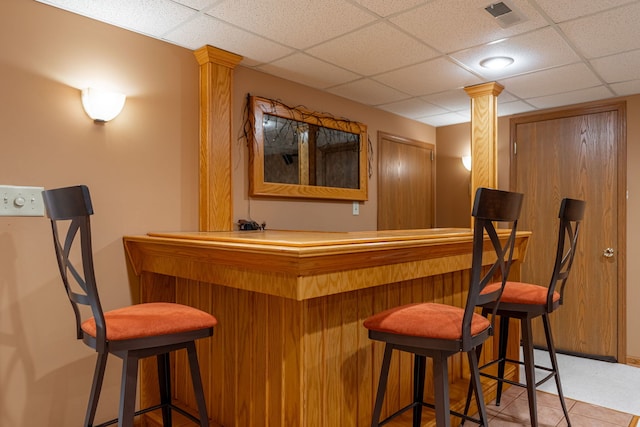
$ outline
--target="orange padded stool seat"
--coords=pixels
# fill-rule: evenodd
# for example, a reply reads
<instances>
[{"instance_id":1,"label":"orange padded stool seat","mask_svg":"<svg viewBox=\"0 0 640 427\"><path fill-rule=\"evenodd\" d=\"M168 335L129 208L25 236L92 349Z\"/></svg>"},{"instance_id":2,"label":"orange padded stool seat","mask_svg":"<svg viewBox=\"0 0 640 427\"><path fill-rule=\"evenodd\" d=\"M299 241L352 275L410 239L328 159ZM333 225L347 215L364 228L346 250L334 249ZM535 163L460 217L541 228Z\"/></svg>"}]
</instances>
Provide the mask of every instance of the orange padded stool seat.
<instances>
[{"instance_id":1,"label":"orange padded stool seat","mask_svg":"<svg viewBox=\"0 0 640 427\"><path fill-rule=\"evenodd\" d=\"M560 220L555 260L550 282L548 287L535 284L516 282L507 282L495 313L496 304L492 302L480 305L484 316L494 313L500 318L499 349L498 358L480 367L480 375L498 380L496 405L500 406L503 382L527 388L531 426L538 427L536 395L536 387L554 377L560 401L568 426L571 426L562 390L555 349L549 322L549 314L562 305L565 285L574 259L581 221L584 215L585 201L566 198L562 200L559 213ZM551 364L551 368L535 365L533 349L533 341L532 320L537 317L542 318ZM509 323L511 318L520 320L524 362L506 358ZM504 379L505 363L512 363L523 365L525 370L526 384ZM496 376L484 372L485 368L498 363L498 372ZM535 375L535 368L548 372L545 377L536 382ZM494 283L485 288L486 292L502 287L502 283ZM469 390L466 413L471 400L471 390Z\"/></svg>"},{"instance_id":2,"label":"orange padded stool seat","mask_svg":"<svg viewBox=\"0 0 640 427\"><path fill-rule=\"evenodd\" d=\"M155 410L162 410L163 426L168 427L172 425L172 410L179 412L202 427L208 427L209 423L194 340L211 336L218 320L210 314L192 307L171 303L146 303L103 312L96 283L92 256L90 218L93 210L88 188L84 185L43 191L43 198L47 213L51 221L55 248L60 274L75 315L77 338L96 351L98 355L84 423L85 427L94 426L94 420L101 390L108 355L113 354L123 360L119 416L96 427L101 427L117 423L121 427L133 427L135 415ZM171 393L170 352L186 348L198 411L199 419L172 403ZM135 412L137 378L139 359L156 355L157 361L161 404ZM89 307L93 317L83 319L80 308L83 304ZM80 259L75 259L76 252L80 254ZM79 245L79 251L72 250Z\"/></svg>"},{"instance_id":3,"label":"orange padded stool seat","mask_svg":"<svg viewBox=\"0 0 640 427\"><path fill-rule=\"evenodd\" d=\"M466 304L464 308L428 302L410 304L388 309L373 315L365 320L364 325L368 330L369 338L386 343L371 424L371 427L380 426L408 409L413 408L413 427L421 426L422 407L427 406L435 409L437 426L450 427L450 414L487 426L487 416L478 371L477 349L493 332L492 321L473 311L476 305L496 301L500 296L512 262L517 223L523 198L522 194L483 188L479 188L476 193L472 214L474 218L473 250L470 281ZM414 354L413 385L413 402L380 420L393 349ZM474 389L479 413L479 420L449 410L448 357L464 351L468 357L471 374L470 386ZM424 402L426 358L432 358L434 365L435 404ZM491 243L494 261L482 260L488 251L484 251L485 233ZM493 221L507 222L512 228L499 235L494 226ZM490 292L481 293L497 277L501 278L501 283Z\"/></svg>"}]
</instances>

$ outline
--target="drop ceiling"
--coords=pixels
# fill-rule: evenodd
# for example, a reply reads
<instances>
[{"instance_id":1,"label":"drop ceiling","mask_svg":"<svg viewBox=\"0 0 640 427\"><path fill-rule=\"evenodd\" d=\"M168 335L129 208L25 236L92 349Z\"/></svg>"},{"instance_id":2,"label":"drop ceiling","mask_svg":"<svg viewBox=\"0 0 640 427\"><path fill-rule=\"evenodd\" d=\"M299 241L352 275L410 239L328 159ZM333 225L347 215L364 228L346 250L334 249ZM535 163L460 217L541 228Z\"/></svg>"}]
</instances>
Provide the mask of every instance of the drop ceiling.
<instances>
[{"instance_id":1,"label":"drop ceiling","mask_svg":"<svg viewBox=\"0 0 640 427\"><path fill-rule=\"evenodd\" d=\"M470 121L470 102L462 87L498 80L506 89L498 98L498 115L507 115L596 100L640 93L640 0L502 0L513 11L507 20L494 17L484 9L500 0L148 0L36 0L50 5L193 50L208 44L243 56L241 65L293 81L434 126L453 124ZM503 70L490 70L479 66L480 61L491 56L509 56L515 62Z\"/></svg>"}]
</instances>

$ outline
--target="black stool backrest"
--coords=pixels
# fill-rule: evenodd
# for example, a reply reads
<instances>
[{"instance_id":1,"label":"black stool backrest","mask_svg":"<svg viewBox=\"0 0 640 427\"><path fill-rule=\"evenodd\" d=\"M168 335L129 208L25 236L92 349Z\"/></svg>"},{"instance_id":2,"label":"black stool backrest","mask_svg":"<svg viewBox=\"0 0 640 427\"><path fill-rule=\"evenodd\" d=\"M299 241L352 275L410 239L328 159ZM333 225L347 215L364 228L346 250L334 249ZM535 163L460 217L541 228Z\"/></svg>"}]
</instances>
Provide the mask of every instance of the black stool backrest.
<instances>
[{"instance_id":1,"label":"black stool backrest","mask_svg":"<svg viewBox=\"0 0 640 427\"><path fill-rule=\"evenodd\" d=\"M51 221L55 249L58 265L63 283L75 314L77 339L83 338L83 332L81 326L83 320L79 305L89 306L96 321L97 332L96 341L96 351L105 350L106 342L106 334L104 317L98 293L94 270L91 239L90 220L93 210L89 190L85 185L76 186L42 191L42 194L47 216ZM73 250L79 245L80 258L75 265L70 258L77 257L78 252Z\"/></svg>"},{"instance_id":2,"label":"black stool backrest","mask_svg":"<svg viewBox=\"0 0 640 427\"><path fill-rule=\"evenodd\" d=\"M498 301L505 286L512 262L518 221L522 205L523 195L519 193L510 192L486 188L478 188L476 192L472 214L474 219L473 256L469 290L463 323L463 336L462 351L468 351L472 348L470 328L475 306L494 301ZM493 263L489 263L484 260L485 252L485 232L489 239L492 251L486 251L496 258ZM498 282L497 276L502 285L497 291L481 293L488 284ZM509 228L499 236L496 227L497 223L502 223Z\"/></svg>"},{"instance_id":3,"label":"black stool backrest","mask_svg":"<svg viewBox=\"0 0 640 427\"><path fill-rule=\"evenodd\" d=\"M550 313L554 308L553 295L558 283L560 283L559 289L557 289L560 296L559 304L563 304L564 289L574 260L581 222L583 219L586 206L586 202L581 200L566 198L562 200L558 217L560 218L555 264L550 283L547 298L547 309Z\"/></svg>"}]
</instances>

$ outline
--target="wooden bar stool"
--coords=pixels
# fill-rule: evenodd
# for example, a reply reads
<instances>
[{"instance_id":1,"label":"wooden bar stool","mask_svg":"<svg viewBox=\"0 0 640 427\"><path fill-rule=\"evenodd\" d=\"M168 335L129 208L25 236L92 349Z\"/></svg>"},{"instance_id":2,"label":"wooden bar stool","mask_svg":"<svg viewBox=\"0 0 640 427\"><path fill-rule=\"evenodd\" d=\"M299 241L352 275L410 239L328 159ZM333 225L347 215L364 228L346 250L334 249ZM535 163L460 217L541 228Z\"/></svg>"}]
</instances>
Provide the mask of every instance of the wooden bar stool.
<instances>
[{"instance_id":1,"label":"wooden bar stool","mask_svg":"<svg viewBox=\"0 0 640 427\"><path fill-rule=\"evenodd\" d=\"M44 191L43 196L47 214L51 221L56 255L61 277L75 315L77 337L98 353L91 392L84 422L85 427L93 426L108 355L113 354L123 360L119 418L103 423L99 427L117 423L121 427L133 427L134 416L158 409L162 409L163 425L167 427L172 425L171 409L175 410L203 427L208 427L209 423L194 340L211 336L217 321L215 317L192 307L171 303L145 303L103 312L96 283L92 255L90 220L93 210L88 188L85 185ZM181 349L187 350L190 369L199 415L199 419L173 404L171 398L170 364L169 353ZM135 412L138 360L151 356L157 356L161 404ZM82 305L89 307L93 317L82 319Z\"/></svg>"},{"instance_id":2,"label":"wooden bar stool","mask_svg":"<svg viewBox=\"0 0 640 427\"><path fill-rule=\"evenodd\" d=\"M421 426L422 406L435 408L437 426L450 426L450 414L459 416L487 427L487 416L478 371L478 362L476 350L493 333L493 325L488 319L473 311L475 306L498 300L502 291L502 286L498 286L489 292L482 292L487 284L495 281L496 276L500 278L502 284L506 283L512 261L517 223L523 198L522 194L483 188L479 188L476 193L472 214L474 218L473 250L470 282L465 308L433 303L419 303L400 306L375 314L364 321L364 325L369 331L369 338L386 343L371 425L375 427L383 424L413 407L413 427ZM393 349L414 354L413 382L414 386L413 402L380 421L390 364ZM450 412L448 374L448 358L459 352L467 352L471 374L470 384L474 388L479 411L479 420L454 412ZM426 366L426 358L432 358L434 365L435 406L423 401ZM512 228L500 237L494 226L494 221L506 222ZM489 239L492 250L485 249L485 232ZM496 258L495 262L483 262L483 256ZM490 265L487 271L482 265Z\"/></svg>"},{"instance_id":3,"label":"wooden bar stool","mask_svg":"<svg viewBox=\"0 0 640 427\"><path fill-rule=\"evenodd\" d=\"M509 281L506 284L496 313L496 303L492 302L480 304L484 316L494 313L500 318L499 327L499 351L498 358L480 367L480 375L498 380L496 405L499 406L504 382L514 385L527 388L531 426L538 426L536 395L536 388L551 378L555 378L559 399L568 425L571 426L563 395L555 350L549 322L549 314L556 310L563 302L564 289L573 263L580 227L586 205L584 201L565 198L561 203L559 214L560 220L555 260L550 282L548 287L533 284ZM533 349L532 320L538 317L542 318L552 368L535 365ZM511 318L520 320L524 362L506 358L509 323ZM504 379L505 363L516 363L525 367L526 384ZM535 368L548 372L545 377L536 383ZM498 364L497 377L484 371L487 367ZM495 283L486 287L483 293L501 288L502 283ZM471 399L471 390L469 390L466 413Z\"/></svg>"}]
</instances>

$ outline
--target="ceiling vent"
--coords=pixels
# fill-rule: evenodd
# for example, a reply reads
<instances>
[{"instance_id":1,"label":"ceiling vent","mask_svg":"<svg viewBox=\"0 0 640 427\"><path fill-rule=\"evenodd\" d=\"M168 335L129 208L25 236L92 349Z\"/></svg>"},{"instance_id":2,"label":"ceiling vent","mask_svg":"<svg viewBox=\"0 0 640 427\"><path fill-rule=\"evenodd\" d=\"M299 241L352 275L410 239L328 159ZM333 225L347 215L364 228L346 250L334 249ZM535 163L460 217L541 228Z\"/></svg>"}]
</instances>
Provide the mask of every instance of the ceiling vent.
<instances>
[{"instance_id":1,"label":"ceiling vent","mask_svg":"<svg viewBox=\"0 0 640 427\"><path fill-rule=\"evenodd\" d=\"M502 28L507 28L525 21L524 15L520 12L509 2L504 2L492 3L484 9L489 13Z\"/></svg>"}]
</instances>

